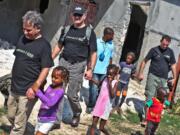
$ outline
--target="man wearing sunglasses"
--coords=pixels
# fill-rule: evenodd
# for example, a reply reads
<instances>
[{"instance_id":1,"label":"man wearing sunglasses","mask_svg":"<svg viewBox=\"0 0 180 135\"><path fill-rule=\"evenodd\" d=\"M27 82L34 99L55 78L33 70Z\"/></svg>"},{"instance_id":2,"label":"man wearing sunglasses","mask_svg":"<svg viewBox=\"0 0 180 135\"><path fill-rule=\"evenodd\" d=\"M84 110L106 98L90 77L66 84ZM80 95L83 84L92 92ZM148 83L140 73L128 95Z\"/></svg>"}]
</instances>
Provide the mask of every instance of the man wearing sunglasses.
<instances>
[{"instance_id":1,"label":"man wearing sunglasses","mask_svg":"<svg viewBox=\"0 0 180 135\"><path fill-rule=\"evenodd\" d=\"M70 77L69 82L67 93L68 99L73 112L73 118L71 124L71 126L76 127L78 126L80 119L80 115L82 111L79 101L79 99L78 92L79 92L82 81L83 75L85 75L85 78L89 80L92 78L92 74L96 61L96 53L97 49L96 38L95 32L91 29L89 38L87 37L89 28L89 26L87 26L85 22L87 14L86 9L85 11L84 7L77 5L79 6L75 6L72 12L71 16L73 24L68 27L70 28L65 27L62 31L58 42L54 49L53 48L52 57L53 59L57 56L62 49L64 49L63 50L60 56L60 60L59 64L63 66L68 69L70 73ZM86 65L87 66L87 70L85 72L85 70Z\"/></svg>"}]
</instances>

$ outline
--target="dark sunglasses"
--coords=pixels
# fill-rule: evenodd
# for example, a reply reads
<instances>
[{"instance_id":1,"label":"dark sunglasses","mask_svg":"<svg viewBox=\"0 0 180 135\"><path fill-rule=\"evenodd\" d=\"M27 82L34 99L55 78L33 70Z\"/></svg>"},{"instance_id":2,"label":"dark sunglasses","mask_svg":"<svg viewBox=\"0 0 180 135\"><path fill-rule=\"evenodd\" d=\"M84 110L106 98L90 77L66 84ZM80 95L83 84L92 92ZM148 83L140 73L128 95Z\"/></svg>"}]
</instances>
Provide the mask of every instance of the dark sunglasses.
<instances>
[{"instance_id":1,"label":"dark sunglasses","mask_svg":"<svg viewBox=\"0 0 180 135\"><path fill-rule=\"evenodd\" d=\"M84 15L81 14L75 13L72 15L76 17L77 16L78 17L82 17Z\"/></svg>"}]
</instances>

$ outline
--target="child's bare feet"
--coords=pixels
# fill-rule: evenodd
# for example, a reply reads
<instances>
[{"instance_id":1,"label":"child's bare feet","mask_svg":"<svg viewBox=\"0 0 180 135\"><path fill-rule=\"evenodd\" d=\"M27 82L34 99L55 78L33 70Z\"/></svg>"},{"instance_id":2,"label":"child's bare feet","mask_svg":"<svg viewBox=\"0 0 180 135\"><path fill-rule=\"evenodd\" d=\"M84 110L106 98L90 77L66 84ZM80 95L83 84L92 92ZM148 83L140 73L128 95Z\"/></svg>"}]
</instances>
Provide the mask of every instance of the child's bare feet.
<instances>
[{"instance_id":1,"label":"child's bare feet","mask_svg":"<svg viewBox=\"0 0 180 135\"><path fill-rule=\"evenodd\" d=\"M111 110L110 115L112 115L117 109L117 107L115 107Z\"/></svg>"},{"instance_id":2,"label":"child's bare feet","mask_svg":"<svg viewBox=\"0 0 180 135\"><path fill-rule=\"evenodd\" d=\"M117 113L120 115L123 113L121 108L119 106L117 109Z\"/></svg>"}]
</instances>

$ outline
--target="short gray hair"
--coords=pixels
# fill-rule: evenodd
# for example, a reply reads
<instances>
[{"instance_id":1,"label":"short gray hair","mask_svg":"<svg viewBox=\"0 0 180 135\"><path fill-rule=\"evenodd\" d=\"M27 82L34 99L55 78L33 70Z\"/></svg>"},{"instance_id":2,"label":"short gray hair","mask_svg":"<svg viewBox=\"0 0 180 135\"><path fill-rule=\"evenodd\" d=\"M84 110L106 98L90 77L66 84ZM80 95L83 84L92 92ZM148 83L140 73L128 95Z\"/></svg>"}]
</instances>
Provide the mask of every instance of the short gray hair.
<instances>
[{"instance_id":1,"label":"short gray hair","mask_svg":"<svg viewBox=\"0 0 180 135\"><path fill-rule=\"evenodd\" d=\"M40 13L36 11L27 11L23 17L22 18L23 22L29 21L30 22L35 26L40 29L42 28L43 20L43 19Z\"/></svg>"}]
</instances>

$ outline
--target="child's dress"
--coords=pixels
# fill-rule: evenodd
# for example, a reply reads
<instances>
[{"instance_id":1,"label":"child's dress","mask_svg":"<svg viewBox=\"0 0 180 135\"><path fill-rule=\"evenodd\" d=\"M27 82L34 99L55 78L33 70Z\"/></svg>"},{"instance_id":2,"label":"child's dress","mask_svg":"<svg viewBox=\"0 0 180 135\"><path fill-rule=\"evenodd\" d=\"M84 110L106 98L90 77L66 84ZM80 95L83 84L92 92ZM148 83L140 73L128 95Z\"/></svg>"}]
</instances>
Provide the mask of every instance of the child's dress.
<instances>
[{"instance_id":1,"label":"child's dress","mask_svg":"<svg viewBox=\"0 0 180 135\"><path fill-rule=\"evenodd\" d=\"M112 109L112 106L114 98L110 98L109 90L108 86L108 82L107 77L103 82L101 88L100 93L96 102L96 104L94 108L92 113L93 115L105 120L108 120L108 118ZM112 88L113 88L115 84L117 81L118 80L113 80L112 83Z\"/></svg>"}]
</instances>

